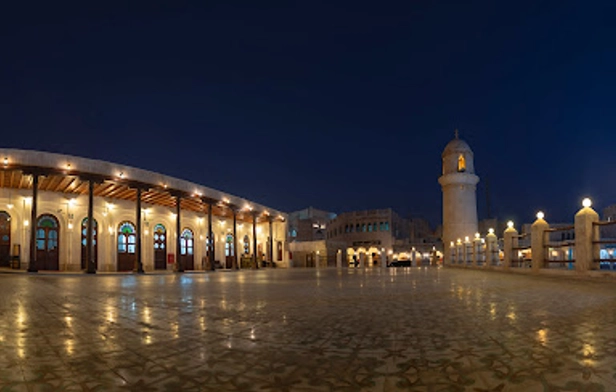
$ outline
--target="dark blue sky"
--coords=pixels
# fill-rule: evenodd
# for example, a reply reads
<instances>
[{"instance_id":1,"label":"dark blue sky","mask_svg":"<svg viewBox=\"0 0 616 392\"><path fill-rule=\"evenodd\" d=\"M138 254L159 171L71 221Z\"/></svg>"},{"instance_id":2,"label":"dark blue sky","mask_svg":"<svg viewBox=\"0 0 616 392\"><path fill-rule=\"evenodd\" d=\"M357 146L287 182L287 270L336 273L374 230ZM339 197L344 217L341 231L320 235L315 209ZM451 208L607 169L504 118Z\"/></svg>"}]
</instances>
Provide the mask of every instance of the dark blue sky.
<instances>
[{"instance_id":1,"label":"dark blue sky","mask_svg":"<svg viewBox=\"0 0 616 392\"><path fill-rule=\"evenodd\" d=\"M411 2L278 2L204 2L138 5L86 2L81 6L23 4L24 8L4 8L1 19L0 106L1 146L53 151L123 163L191 180L288 211L310 206L335 211L387 207L440 222L441 194L437 179L440 174L440 153L457 128L474 150L477 171L482 180L478 192L480 218L485 216L485 179L489 177L494 215L529 222L540 207L551 222L571 220L583 196L592 195L598 208L616 202L615 170L616 36L615 8L609 2L555 2Z\"/></svg>"}]
</instances>

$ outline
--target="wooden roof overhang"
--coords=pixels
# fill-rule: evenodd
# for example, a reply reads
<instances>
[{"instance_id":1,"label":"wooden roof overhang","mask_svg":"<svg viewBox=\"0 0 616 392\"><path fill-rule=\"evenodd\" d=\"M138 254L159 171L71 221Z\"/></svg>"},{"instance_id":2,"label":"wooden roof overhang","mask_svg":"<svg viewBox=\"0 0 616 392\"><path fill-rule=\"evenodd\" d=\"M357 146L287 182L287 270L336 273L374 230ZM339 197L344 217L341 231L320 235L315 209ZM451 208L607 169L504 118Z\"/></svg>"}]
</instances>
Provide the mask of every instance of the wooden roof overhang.
<instances>
[{"instance_id":1,"label":"wooden roof overhang","mask_svg":"<svg viewBox=\"0 0 616 392\"><path fill-rule=\"evenodd\" d=\"M1 188L26 189L32 189L33 175L40 175L38 190L61 193L69 195L88 195L88 183L91 179L94 183L94 196L110 200L117 200L136 201L137 188L141 189L141 199L143 203L175 209L178 196L180 200L180 209L207 214L210 203L212 207L212 216L232 218L234 211L236 212L238 221L251 223L254 215L259 223L271 220L276 221L284 221L283 216L270 216L267 211L248 210L232 204L223 200L217 200L156 184L150 184L138 181L90 173L46 167L29 166L14 164L0 167L0 184Z\"/></svg>"}]
</instances>

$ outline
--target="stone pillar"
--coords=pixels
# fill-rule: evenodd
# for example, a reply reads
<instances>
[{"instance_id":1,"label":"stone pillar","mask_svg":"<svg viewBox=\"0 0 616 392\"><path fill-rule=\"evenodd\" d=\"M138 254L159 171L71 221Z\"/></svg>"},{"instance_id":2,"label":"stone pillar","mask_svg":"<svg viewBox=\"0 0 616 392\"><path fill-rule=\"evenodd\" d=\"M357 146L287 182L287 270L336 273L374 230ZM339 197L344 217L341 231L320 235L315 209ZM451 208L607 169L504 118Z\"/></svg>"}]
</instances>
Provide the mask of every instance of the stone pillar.
<instances>
[{"instance_id":1,"label":"stone pillar","mask_svg":"<svg viewBox=\"0 0 616 392\"><path fill-rule=\"evenodd\" d=\"M176 267L175 272L184 272L181 254L181 198L178 194L176 197Z\"/></svg>"},{"instance_id":2,"label":"stone pillar","mask_svg":"<svg viewBox=\"0 0 616 392\"><path fill-rule=\"evenodd\" d=\"M320 252L317 250L315 253L315 268L318 269L320 268Z\"/></svg>"},{"instance_id":3,"label":"stone pillar","mask_svg":"<svg viewBox=\"0 0 616 392\"><path fill-rule=\"evenodd\" d=\"M463 250L464 252L463 245L461 239L458 239L456 245L456 264L462 264L464 261Z\"/></svg>"},{"instance_id":4,"label":"stone pillar","mask_svg":"<svg viewBox=\"0 0 616 392\"><path fill-rule=\"evenodd\" d=\"M537 220L531 225L531 242L532 264L532 270L536 272L545 267L546 252L545 245L547 240L545 231L549 229L549 224L543 219L544 215L541 213L537 213Z\"/></svg>"},{"instance_id":5,"label":"stone pillar","mask_svg":"<svg viewBox=\"0 0 616 392\"><path fill-rule=\"evenodd\" d=\"M91 178L88 181L88 211L86 235L86 273L91 274L96 274L96 267L94 262L93 241L93 227L94 221L93 214L94 194L93 196L94 186L94 182ZM98 227L99 233L99 238L102 237L101 233L102 225Z\"/></svg>"},{"instance_id":6,"label":"stone pillar","mask_svg":"<svg viewBox=\"0 0 616 392\"><path fill-rule=\"evenodd\" d=\"M273 242L273 218L270 216L268 216L269 224L269 233L268 243L269 245L268 254L269 262L272 264L269 266L273 267L274 266L273 247L274 243Z\"/></svg>"},{"instance_id":7,"label":"stone pillar","mask_svg":"<svg viewBox=\"0 0 616 392\"><path fill-rule=\"evenodd\" d=\"M337 251L336 260L336 264L337 268L342 268L342 251L340 250Z\"/></svg>"},{"instance_id":8,"label":"stone pillar","mask_svg":"<svg viewBox=\"0 0 616 392\"><path fill-rule=\"evenodd\" d=\"M135 263L133 272L143 274L144 272L143 268L142 255L142 227L141 194L141 188L137 186L136 191L136 226L135 249Z\"/></svg>"},{"instance_id":9,"label":"stone pillar","mask_svg":"<svg viewBox=\"0 0 616 392\"><path fill-rule=\"evenodd\" d=\"M503 268L507 269L511 267L512 262L514 258L514 254L515 252L513 248L517 246L518 238L518 234L517 230L513 227L513 222L508 222L508 227L504 233L504 253Z\"/></svg>"},{"instance_id":10,"label":"stone pillar","mask_svg":"<svg viewBox=\"0 0 616 392\"><path fill-rule=\"evenodd\" d=\"M29 246L30 252L30 258L27 271L33 273L38 272L36 240L37 216L37 203L38 189L39 177L38 173L32 173L32 198L31 211L30 234L30 242Z\"/></svg>"},{"instance_id":11,"label":"stone pillar","mask_svg":"<svg viewBox=\"0 0 616 392\"><path fill-rule=\"evenodd\" d=\"M456 262L456 249L455 245L453 241L451 241L450 244L449 255L450 253L449 262L451 264L455 264ZM447 261L448 260L444 259L443 263L444 265ZM448 252L443 252L446 253Z\"/></svg>"},{"instance_id":12,"label":"stone pillar","mask_svg":"<svg viewBox=\"0 0 616 392\"><path fill-rule=\"evenodd\" d=\"M233 258L232 258L234 265L233 267L237 270L239 270L240 269L238 260L237 251L237 243L238 245L237 236L237 212L235 208L232 208L233 218Z\"/></svg>"},{"instance_id":13,"label":"stone pillar","mask_svg":"<svg viewBox=\"0 0 616 392\"><path fill-rule=\"evenodd\" d=\"M252 217L253 215L253 222L252 226L253 230L253 264L255 269L259 269L258 263L257 250L257 213L253 211Z\"/></svg>"},{"instance_id":14,"label":"stone pillar","mask_svg":"<svg viewBox=\"0 0 616 392\"><path fill-rule=\"evenodd\" d=\"M497 263L498 257L498 241L493 229L490 229L488 234L486 236L486 259L484 265L484 267L490 266Z\"/></svg>"},{"instance_id":15,"label":"stone pillar","mask_svg":"<svg viewBox=\"0 0 616 392\"><path fill-rule=\"evenodd\" d=\"M598 260L600 256L600 246L592 242L600 239L598 226L592 224L599 221L599 216L590 206L590 200L585 199L585 205L575 216L575 259L576 271L581 272L597 269L595 260Z\"/></svg>"},{"instance_id":16,"label":"stone pillar","mask_svg":"<svg viewBox=\"0 0 616 392\"><path fill-rule=\"evenodd\" d=\"M410 266L413 267L417 266L416 255L416 249L413 247L411 251L411 261Z\"/></svg>"},{"instance_id":17,"label":"stone pillar","mask_svg":"<svg viewBox=\"0 0 616 392\"><path fill-rule=\"evenodd\" d=\"M213 210L212 203L208 203L208 232L207 236L208 240L207 246L208 254L209 255L208 259L210 266L211 271L215 271L215 266L214 243L214 237L212 229L212 214Z\"/></svg>"},{"instance_id":18,"label":"stone pillar","mask_svg":"<svg viewBox=\"0 0 616 392\"><path fill-rule=\"evenodd\" d=\"M473 241L473 242L472 265L476 267L478 264L480 255L481 239L479 233L477 233Z\"/></svg>"},{"instance_id":19,"label":"stone pillar","mask_svg":"<svg viewBox=\"0 0 616 392\"><path fill-rule=\"evenodd\" d=\"M472 244L470 241L469 237L465 237L465 240L463 245L464 249L464 265L468 265L473 262L472 261Z\"/></svg>"},{"instance_id":20,"label":"stone pillar","mask_svg":"<svg viewBox=\"0 0 616 392\"><path fill-rule=\"evenodd\" d=\"M360 268L364 268L365 266L365 256L366 256L365 252L360 252L359 255L359 266Z\"/></svg>"}]
</instances>

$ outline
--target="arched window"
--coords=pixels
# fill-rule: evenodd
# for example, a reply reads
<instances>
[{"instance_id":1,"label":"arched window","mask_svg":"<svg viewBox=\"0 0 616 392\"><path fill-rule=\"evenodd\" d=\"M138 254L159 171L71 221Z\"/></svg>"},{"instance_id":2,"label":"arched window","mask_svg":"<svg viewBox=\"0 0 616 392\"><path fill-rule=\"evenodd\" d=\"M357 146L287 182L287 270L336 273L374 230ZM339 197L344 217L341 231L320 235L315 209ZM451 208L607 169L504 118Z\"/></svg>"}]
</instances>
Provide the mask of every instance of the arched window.
<instances>
[{"instance_id":1,"label":"arched window","mask_svg":"<svg viewBox=\"0 0 616 392\"><path fill-rule=\"evenodd\" d=\"M128 222L124 222L120 224L118 235L118 253L135 254L135 246L136 240L135 227L132 223Z\"/></svg>"},{"instance_id":2,"label":"arched window","mask_svg":"<svg viewBox=\"0 0 616 392\"><path fill-rule=\"evenodd\" d=\"M227 234L225 242L225 256L233 256L234 254L234 246L233 235L231 234Z\"/></svg>"},{"instance_id":3,"label":"arched window","mask_svg":"<svg viewBox=\"0 0 616 392\"><path fill-rule=\"evenodd\" d=\"M36 234L36 244L37 260L40 269L49 270L59 270L59 254L58 250L59 240L59 223L56 217L48 214L44 214L39 217L37 221Z\"/></svg>"},{"instance_id":4,"label":"arched window","mask_svg":"<svg viewBox=\"0 0 616 392\"><path fill-rule=\"evenodd\" d=\"M374 222L373 225L373 230L371 230L375 232L378 231L378 226L376 222Z\"/></svg>"},{"instance_id":5,"label":"arched window","mask_svg":"<svg viewBox=\"0 0 616 392\"><path fill-rule=\"evenodd\" d=\"M250 248L249 242L249 238L246 234L243 240L243 246L244 254L249 254Z\"/></svg>"},{"instance_id":6,"label":"arched window","mask_svg":"<svg viewBox=\"0 0 616 392\"><path fill-rule=\"evenodd\" d=\"M466 170L466 162L463 154L460 154L458 158L458 166L457 171L460 172L465 172Z\"/></svg>"},{"instance_id":7,"label":"arched window","mask_svg":"<svg viewBox=\"0 0 616 392\"><path fill-rule=\"evenodd\" d=\"M372 232L373 231L373 227L372 224L369 223L368 226L368 232Z\"/></svg>"},{"instance_id":8,"label":"arched window","mask_svg":"<svg viewBox=\"0 0 616 392\"><path fill-rule=\"evenodd\" d=\"M182 232L180 239L180 251L181 255L192 255L194 247L194 236L192 230L185 228Z\"/></svg>"}]
</instances>

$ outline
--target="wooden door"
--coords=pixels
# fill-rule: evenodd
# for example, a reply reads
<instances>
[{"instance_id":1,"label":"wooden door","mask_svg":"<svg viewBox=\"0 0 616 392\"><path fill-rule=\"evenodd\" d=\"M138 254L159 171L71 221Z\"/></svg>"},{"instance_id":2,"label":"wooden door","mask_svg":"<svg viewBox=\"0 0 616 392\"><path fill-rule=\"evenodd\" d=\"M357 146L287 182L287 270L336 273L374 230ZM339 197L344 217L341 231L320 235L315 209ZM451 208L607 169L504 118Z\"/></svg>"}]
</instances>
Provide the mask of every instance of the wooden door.
<instances>
[{"instance_id":1,"label":"wooden door","mask_svg":"<svg viewBox=\"0 0 616 392\"><path fill-rule=\"evenodd\" d=\"M227 234L226 238L225 239L225 268L230 269L234 268L235 249L235 245L234 238L232 234Z\"/></svg>"},{"instance_id":2,"label":"wooden door","mask_svg":"<svg viewBox=\"0 0 616 392\"><path fill-rule=\"evenodd\" d=\"M157 224L154 228L154 233L153 237L154 243L154 268L158 270L166 270L166 265L167 252L166 245L167 241L166 231L165 227L161 224Z\"/></svg>"},{"instance_id":3,"label":"wooden door","mask_svg":"<svg viewBox=\"0 0 616 392\"><path fill-rule=\"evenodd\" d=\"M86 261L87 253L87 223L88 219L87 217L82 220L81 227L81 269L87 269L87 259ZM92 245L93 257L95 269L98 269L97 265L98 243L98 235L97 221L93 219L92 236Z\"/></svg>"},{"instance_id":4,"label":"wooden door","mask_svg":"<svg viewBox=\"0 0 616 392\"><path fill-rule=\"evenodd\" d=\"M180 254L182 266L185 270L194 270L194 236L192 230L185 228L182 232L180 240Z\"/></svg>"},{"instance_id":5,"label":"wooden door","mask_svg":"<svg viewBox=\"0 0 616 392\"><path fill-rule=\"evenodd\" d=\"M11 236L11 232L10 228L11 218L9 214L4 211L0 211L0 266L7 267L10 265L10 256Z\"/></svg>"},{"instance_id":6,"label":"wooden door","mask_svg":"<svg viewBox=\"0 0 616 392\"><path fill-rule=\"evenodd\" d=\"M131 271L135 269L136 255L136 234L135 225L130 222L122 222L119 226L118 232L117 255L118 258L117 263L117 271Z\"/></svg>"},{"instance_id":7,"label":"wooden door","mask_svg":"<svg viewBox=\"0 0 616 392\"><path fill-rule=\"evenodd\" d=\"M41 270L59 270L59 251L58 247L59 243L59 224L56 217L48 214L44 214L37 219L36 236L37 267Z\"/></svg>"}]
</instances>

